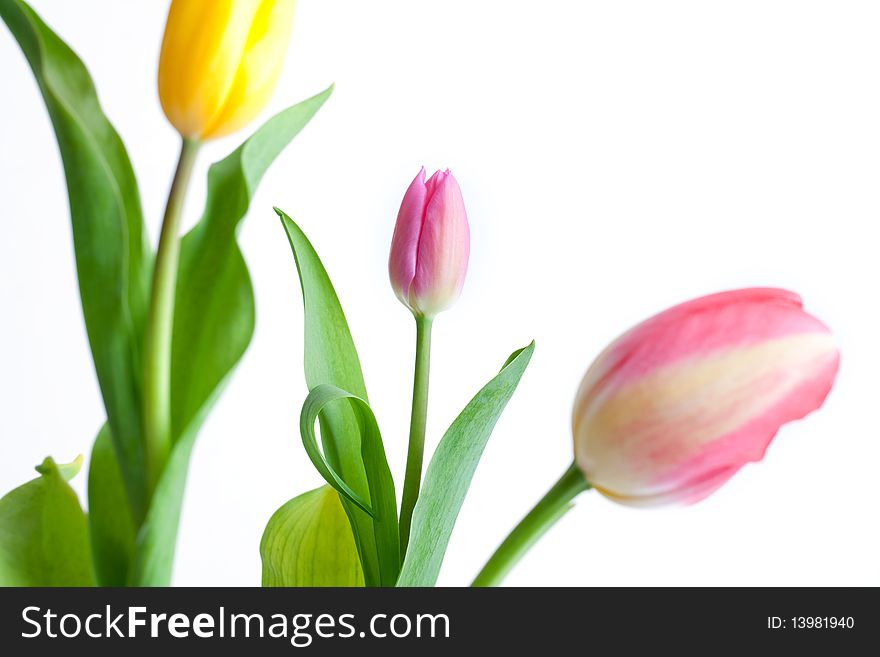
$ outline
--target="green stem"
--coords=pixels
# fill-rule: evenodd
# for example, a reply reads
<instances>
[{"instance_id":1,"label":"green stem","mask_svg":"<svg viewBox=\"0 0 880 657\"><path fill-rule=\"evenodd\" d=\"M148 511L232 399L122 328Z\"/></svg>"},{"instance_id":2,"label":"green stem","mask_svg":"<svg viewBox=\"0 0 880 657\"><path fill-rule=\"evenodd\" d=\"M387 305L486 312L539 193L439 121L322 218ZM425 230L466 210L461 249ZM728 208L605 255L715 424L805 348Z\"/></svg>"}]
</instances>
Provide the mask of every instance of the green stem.
<instances>
[{"instance_id":1,"label":"green stem","mask_svg":"<svg viewBox=\"0 0 880 657\"><path fill-rule=\"evenodd\" d=\"M419 495L423 463L428 398L431 342L432 318L417 317L416 322L417 332L415 366L412 405L410 431L399 527L401 562L405 555L409 538L413 511Z\"/></svg>"},{"instance_id":2,"label":"green stem","mask_svg":"<svg viewBox=\"0 0 880 657\"><path fill-rule=\"evenodd\" d=\"M591 487L575 464L572 464L548 492L510 533L485 565L472 584L473 587L482 587L497 586L509 572L535 543L560 519L571 506L571 502L577 495Z\"/></svg>"},{"instance_id":3,"label":"green stem","mask_svg":"<svg viewBox=\"0 0 880 657\"><path fill-rule=\"evenodd\" d=\"M171 353L174 307L180 246L180 225L184 202L200 143L193 140L184 139L167 203L159 240L152 283L150 302L144 336L143 387L143 410L144 438L147 478L151 495L171 450Z\"/></svg>"}]
</instances>

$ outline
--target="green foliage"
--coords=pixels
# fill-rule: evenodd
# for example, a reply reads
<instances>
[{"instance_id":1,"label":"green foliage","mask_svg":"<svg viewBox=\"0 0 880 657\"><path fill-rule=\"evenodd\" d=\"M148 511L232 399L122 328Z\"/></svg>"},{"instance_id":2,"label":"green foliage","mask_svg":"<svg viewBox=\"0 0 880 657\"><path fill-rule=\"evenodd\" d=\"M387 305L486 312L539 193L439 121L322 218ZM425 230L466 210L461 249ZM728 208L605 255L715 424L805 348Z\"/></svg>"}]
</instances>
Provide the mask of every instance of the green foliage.
<instances>
[{"instance_id":1,"label":"green foliage","mask_svg":"<svg viewBox=\"0 0 880 657\"><path fill-rule=\"evenodd\" d=\"M163 586L169 582L179 519L190 455L196 435L211 406L219 395L225 380L247 348L254 331L254 300L250 278L236 239L236 228L247 212L257 186L271 163L310 120L333 91L331 87L320 94L283 111L269 120L231 154L210 168L208 176L208 194L204 213L198 224L183 238L175 311L172 363L172 429L175 442L154 494L146 520L138 535L135 569L129 576L129 583L145 586Z\"/></svg>"},{"instance_id":2,"label":"green foliage","mask_svg":"<svg viewBox=\"0 0 880 657\"><path fill-rule=\"evenodd\" d=\"M276 511L268 522L260 546L262 562L262 585L268 587L359 587L364 585L364 578L348 519L337 494L330 486L323 486L292 499Z\"/></svg>"},{"instance_id":3,"label":"green foliage","mask_svg":"<svg viewBox=\"0 0 880 657\"><path fill-rule=\"evenodd\" d=\"M248 271L236 239L236 230L247 213L256 190L268 167L312 118L332 93L331 87L321 93L281 112L269 120L228 157L212 166L208 174L208 193L203 217L182 239L175 312L172 364L172 428L174 440L178 440L202 420L226 377L246 350L254 331L254 296Z\"/></svg>"},{"instance_id":4,"label":"green foliage","mask_svg":"<svg viewBox=\"0 0 880 657\"><path fill-rule=\"evenodd\" d=\"M87 521L76 494L66 482L80 471L82 460L81 456L73 463L59 466L49 457L37 469L41 476L13 490L0 500L0 586L91 586L94 582L90 552Z\"/></svg>"},{"instance_id":5,"label":"green foliage","mask_svg":"<svg viewBox=\"0 0 880 657\"><path fill-rule=\"evenodd\" d=\"M434 584L455 522L482 452L500 415L513 394L533 352L534 344L513 353L497 376L478 393L449 428L428 468L422 493L415 508L410 544L398 579L399 562L393 557L398 546L396 506L392 481L377 423L368 404L358 356L335 290L316 252L299 227L284 213L277 209L295 256L303 294L305 325L305 370L310 392L303 406L300 428L305 449L316 469L339 494L351 522L367 586L429 586ZM322 451L315 433L315 420L320 420Z\"/></svg>"},{"instance_id":6,"label":"green foliage","mask_svg":"<svg viewBox=\"0 0 880 657\"><path fill-rule=\"evenodd\" d=\"M313 247L299 227L283 212L277 209L295 257L301 285L304 310L304 359L306 383L311 391L323 384L328 384L357 397L367 403L367 395L359 360L341 305L328 275ZM370 490L361 449L361 427L353 406L347 400L339 399L325 405L319 417L322 446L327 462L358 498L370 504ZM352 524L367 586L379 585L382 571L372 517L346 496L341 500Z\"/></svg>"},{"instance_id":7,"label":"green foliage","mask_svg":"<svg viewBox=\"0 0 880 657\"><path fill-rule=\"evenodd\" d=\"M236 229L247 212L259 182L271 163L316 113L332 92L331 88L274 116L228 157L210 167L207 202L202 219L182 240L172 347L172 427L174 447L153 496L149 496L145 472L142 426L142 342L153 256L147 244L137 185L125 147L100 107L93 82L79 57L21 0L0 0L0 12L31 66L54 127L67 179L78 277L86 327L108 419L95 442L89 478L90 528L97 581L105 585L166 585L170 579L178 523L190 453L199 428L226 379L247 348L254 330L254 300L249 274L236 240Z\"/></svg>"},{"instance_id":8,"label":"green foliage","mask_svg":"<svg viewBox=\"0 0 880 657\"><path fill-rule=\"evenodd\" d=\"M139 387L141 376L140 351L152 258L146 242L138 189L124 145L100 107L92 81L82 61L22 0L0 0L0 14L18 41L34 73L54 127L66 175L81 300L88 337L116 451L134 514L139 519L146 512L147 496L143 462L141 406Z\"/></svg>"},{"instance_id":9,"label":"green foliage","mask_svg":"<svg viewBox=\"0 0 880 657\"><path fill-rule=\"evenodd\" d=\"M387 462L381 435L375 418L368 404L362 399L328 384L322 384L311 390L304 403L301 415L300 429L305 449L312 462L328 483L343 496L371 516L379 571L367 580L371 585L394 586L400 569L400 552L397 511L394 484ZM357 418L360 429L361 453L369 488L370 506L366 505L345 483L321 454L314 431L316 421L324 409L335 401L347 401Z\"/></svg>"},{"instance_id":10,"label":"green foliage","mask_svg":"<svg viewBox=\"0 0 880 657\"><path fill-rule=\"evenodd\" d=\"M414 511L410 542L397 586L431 586L435 585L450 537L476 468L493 429L514 392L531 358L534 348L533 343L525 348L513 353L499 374L478 392L452 424L440 442L426 472L424 483Z\"/></svg>"},{"instance_id":11,"label":"green foliage","mask_svg":"<svg viewBox=\"0 0 880 657\"><path fill-rule=\"evenodd\" d=\"M93 561L97 584L101 586L126 586L128 575L134 556L137 528L126 500L123 476L112 448L109 426L105 424L101 429L94 443L89 466L88 485L89 521Z\"/></svg>"},{"instance_id":12,"label":"green foliage","mask_svg":"<svg viewBox=\"0 0 880 657\"><path fill-rule=\"evenodd\" d=\"M176 293L171 358L171 425L173 445L168 461L151 496L146 482L141 391L143 330L154 257L147 243L137 183L124 145L100 107L93 82L82 62L23 0L0 0L0 13L30 64L55 130L66 178L83 315L108 420L95 439L89 475L89 519L65 479L77 473L81 462L59 467L49 458L38 469L41 475L0 499L0 585L167 585L170 581L178 525L190 457L199 428L253 337L255 310L251 280L235 234L268 167L328 99L333 87L272 117L228 157L210 167L206 207L199 223L182 239ZM489 435L513 393L531 357L533 345L515 353L499 374L472 400L448 430L431 461L414 515L409 547L401 570L396 496L378 425L370 408L359 359L338 298L322 263L302 231L286 214L278 211L295 257L303 294L306 381L310 391L302 409L301 434L309 457L329 485L288 501L270 520L261 544L264 585L427 586L435 583L450 535ZM315 425L320 424L320 447Z\"/></svg>"}]
</instances>

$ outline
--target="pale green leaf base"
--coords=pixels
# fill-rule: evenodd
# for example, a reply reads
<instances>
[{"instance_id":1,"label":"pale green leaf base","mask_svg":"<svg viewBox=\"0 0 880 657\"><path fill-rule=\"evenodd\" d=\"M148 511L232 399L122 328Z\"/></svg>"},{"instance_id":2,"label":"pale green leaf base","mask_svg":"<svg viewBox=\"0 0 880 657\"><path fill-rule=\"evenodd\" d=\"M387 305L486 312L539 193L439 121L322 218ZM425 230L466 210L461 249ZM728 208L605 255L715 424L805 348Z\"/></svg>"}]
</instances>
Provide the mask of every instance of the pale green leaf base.
<instances>
[{"instance_id":1,"label":"pale green leaf base","mask_svg":"<svg viewBox=\"0 0 880 657\"><path fill-rule=\"evenodd\" d=\"M81 457L73 463L59 466L49 457L37 468L41 476L13 490L0 500L0 586L50 587L55 586L94 586L87 521L76 494L66 481L79 471L82 461Z\"/></svg>"},{"instance_id":2,"label":"pale green leaf base","mask_svg":"<svg viewBox=\"0 0 880 657\"><path fill-rule=\"evenodd\" d=\"M336 492L328 485L293 498L274 513L267 525L260 546L262 562L262 585L266 587L363 587L364 578L348 519Z\"/></svg>"}]
</instances>

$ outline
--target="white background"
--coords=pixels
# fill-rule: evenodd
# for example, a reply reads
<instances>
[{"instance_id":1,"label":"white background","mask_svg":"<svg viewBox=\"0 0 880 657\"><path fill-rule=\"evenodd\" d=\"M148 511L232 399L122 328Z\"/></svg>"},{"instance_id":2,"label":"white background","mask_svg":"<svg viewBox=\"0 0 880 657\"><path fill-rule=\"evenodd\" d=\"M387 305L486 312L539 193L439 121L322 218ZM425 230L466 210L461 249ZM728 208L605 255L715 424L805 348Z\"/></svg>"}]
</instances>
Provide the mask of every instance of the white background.
<instances>
[{"instance_id":1,"label":"white background","mask_svg":"<svg viewBox=\"0 0 880 657\"><path fill-rule=\"evenodd\" d=\"M258 322L252 345L200 435L191 466L174 580L179 585L259 585L259 539L269 515L287 499L322 483L304 455L296 427L305 389L302 373L302 312L294 261L272 206L279 205L299 221L323 257L347 312L399 488L402 481L415 327L386 282L387 250L400 197L419 167L451 167L465 194L473 235L470 274L460 303L436 321L429 449L476 390L494 374L510 352L536 338L538 346L530 368L487 448L455 530L440 583L466 585L505 534L571 461L569 409L577 383L594 355L623 329L670 304L719 289L770 284L795 289L838 336L844 358L837 385L822 411L782 430L762 463L748 466L712 498L694 507L634 511L588 493L507 579L516 585L880 585L878 386L880 309L877 223L880 216L880 5L873 2L529 2L301 0L285 73L265 116L337 82L333 98L267 174L240 236L257 294ZM0 489L7 490L34 476L31 467L48 454L65 461L87 451L104 417L81 319L63 177L54 137L29 69L7 30L0 28L3 100L0 127ZM167 1L35 0L33 4L89 65L105 108L130 149L151 233L155 237L178 145L156 99L155 75ZM205 170L246 136L239 134L206 147L187 209L190 224L202 210Z\"/></svg>"}]
</instances>

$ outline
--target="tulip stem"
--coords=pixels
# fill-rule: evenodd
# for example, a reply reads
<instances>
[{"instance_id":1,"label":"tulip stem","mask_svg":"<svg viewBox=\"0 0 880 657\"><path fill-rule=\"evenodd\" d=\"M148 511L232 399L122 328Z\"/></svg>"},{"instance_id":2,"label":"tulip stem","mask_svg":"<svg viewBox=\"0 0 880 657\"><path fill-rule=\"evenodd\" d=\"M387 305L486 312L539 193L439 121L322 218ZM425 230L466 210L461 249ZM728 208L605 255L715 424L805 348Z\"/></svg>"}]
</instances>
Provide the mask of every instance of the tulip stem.
<instances>
[{"instance_id":1,"label":"tulip stem","mask_svg":"<svg viewBox=\"0 0 880 657\"><path fill-rule=\"evenodd\" d=\"M199 141L184 139L168 198L160 234L153 275L150 302L144 333L143 390L143 418L146 471L150 495L154 490L169 455L172 442L171 419L171 355L174 309L180 246L180 227L183 205L199 147Z\"/></svg>"},{"instance_id":2,"label":"tulip stem","mask_svg":"<svg viewBox=\"0 0 880 657\"><path fill-rule=\"evenodd\" d=\"M572 500L579 494L591 488L578 467L573 463L548 492L520 522L500 545L472 583L472 587L484 587L497 586L526 553L572 506Z\"/></svg>"},{"instance_id":3,"label":"tulip stem","mask_svg":"<svg viewBox=\"0 0 880 657\"><path fill-rule=\"evenodd\" d=\"M419 493L422 473L428 401L432 319L416 316L417 336L410 431L399 527L400 535L400 553L402 562L407 549L413 512Z\"/></svg>"}]
</instances>

